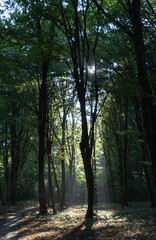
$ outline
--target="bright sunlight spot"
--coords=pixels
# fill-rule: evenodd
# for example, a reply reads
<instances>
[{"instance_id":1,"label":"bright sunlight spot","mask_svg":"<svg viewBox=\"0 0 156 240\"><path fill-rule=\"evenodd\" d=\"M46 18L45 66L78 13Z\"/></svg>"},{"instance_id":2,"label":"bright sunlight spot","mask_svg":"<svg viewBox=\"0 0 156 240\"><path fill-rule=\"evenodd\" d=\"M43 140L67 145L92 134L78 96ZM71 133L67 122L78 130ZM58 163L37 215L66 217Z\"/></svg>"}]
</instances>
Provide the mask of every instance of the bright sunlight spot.
<instances>
[{"instance_id":1,"label":"bright sunlight spot","mask_svg":"<svg viewBox=\"0 0 156 240\"><path fill-rule=\"evenodd\" d=\"M95 65L88 67L88 71L90 74L94 74L95 70Z\"/></svg>"}]
</instances>

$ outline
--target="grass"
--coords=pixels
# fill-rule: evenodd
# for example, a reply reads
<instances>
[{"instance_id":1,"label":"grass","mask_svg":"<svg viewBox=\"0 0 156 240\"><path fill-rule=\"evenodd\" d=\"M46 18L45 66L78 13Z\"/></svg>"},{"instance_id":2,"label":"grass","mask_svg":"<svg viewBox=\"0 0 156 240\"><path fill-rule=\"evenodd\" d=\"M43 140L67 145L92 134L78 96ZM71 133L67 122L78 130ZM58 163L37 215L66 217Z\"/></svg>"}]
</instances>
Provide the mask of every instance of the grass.
<instances>
[{"instance_id":1,"label":"grass","mask_svg":"<svg viewBox=\"0 0 156 240\"><path fill-rule=\"evenodd\" d=\"M130 205L128 206L123 208L122 209L120 205L112 204L112 208L110 204L109 207L109 208L114 210L112 216L117 217L125 217L130 219L133 218L144 218L146 219L151 218L155 218L156 216L156 206L155 208L151 208L150 206L150 202L132 202L128 204Z\"/></svg>"}]
</instances>

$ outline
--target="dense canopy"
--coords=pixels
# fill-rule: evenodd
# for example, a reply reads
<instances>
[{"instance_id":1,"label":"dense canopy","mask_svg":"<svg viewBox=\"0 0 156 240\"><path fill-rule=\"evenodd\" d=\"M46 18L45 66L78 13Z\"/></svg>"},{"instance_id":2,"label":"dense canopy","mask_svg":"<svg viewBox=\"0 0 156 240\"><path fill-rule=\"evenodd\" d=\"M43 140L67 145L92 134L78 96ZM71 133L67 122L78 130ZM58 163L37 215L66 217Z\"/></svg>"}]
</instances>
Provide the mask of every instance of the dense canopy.
<instances>
[{"instance_id":1,"label":"dense canopy","mask_svg":"<svg viewBox=\"0 0 156 240\"><path fill-rule=\"evenodd\" d=\"M156 180L156 25L156 3L152 0L123 0L119 1L79 0L43 0L34 1L30 0L9 0L0 2L1 17L0 22L0 95L0 199L2 204L10 203L14 205L19 201L33 199L39 201L40 214L47 214L47 207L52 207L54 213L65 206L67 202L71 204L76 203L87 202L88 206L86 216L92 218L94 213L94 203L101 202L107 202L120 203L122 207L133 201L151 201L151 206L155 206Z\"/></svg>"}]
</instances>

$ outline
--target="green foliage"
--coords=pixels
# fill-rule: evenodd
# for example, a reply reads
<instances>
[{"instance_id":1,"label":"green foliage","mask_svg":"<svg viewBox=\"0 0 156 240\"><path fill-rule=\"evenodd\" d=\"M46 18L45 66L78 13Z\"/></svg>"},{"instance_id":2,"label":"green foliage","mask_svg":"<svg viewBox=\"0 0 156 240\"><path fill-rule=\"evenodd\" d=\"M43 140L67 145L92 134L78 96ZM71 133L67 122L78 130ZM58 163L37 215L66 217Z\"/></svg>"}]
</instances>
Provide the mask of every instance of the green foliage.
<instances>
[{"instance_id":1,"label":"green foliage","mask_svg":"<svg viewBox=\"0 0 156 240\"><path fill-rule=\"evenodd\" d=\"M38 171L37 159L38 155L38 135L39 93L41 89L42 75L42 64L45 59L50 59L49 70L47 76L48 133L52 142L51 153L55 168L59 186L61 190L61 162L62 118L64 108L67 114L65 136L65 158L67 200L71 200L70 177L69 168L73 146L75 150L75 159L74 166L76 185L76 196L79 201L86 201L86 186L85 173L79 147L81 140L81 126L80 107L78 101L73 71L73 61L70 46L76 46L75 33L75 18L72 1L30 1L6 1L6 7L12 10L10 18L0 20L0 45L1 49L0 58L0 148L0 179L3 184L3 194L6 199L7 191L7 179L6 174L8 170L9 188L11 177L11 126L16 120L17 136L16 153L20 160L18 173L17 192L17 199L22 201L37 197L38 185L37 181ZM137 112L141 112L140 102L141 90L138 81L136 58L132 39L126 32L132 32L132 23L127 8L126 1L113 1L103 1L102 6L109 16L103 16L91 1L80 1L78 12L80 30L79 34L81 54L75 53L80 62L84 62L84 83L86 80L86 109L88 124L88 133L91 129L92 113L95 102L95 87L93 83L96 77L98 91L99 105L98 112L95 154L93 158L96 162L96 175L95 180L97 187L97 201L113 201L113 189L111 179L111 170L113 178L116 202L120 202L120 193L121 189L119 175L120 160L122 162L121 166L124 167L124 154L126 154L126 161L128 196L129 201L149 200L149 196L144 173L140 142L147 144L142 132L137 127ZM154 13L146 1L142 1L141 12L146 53L148 77L152 93L150 97L155 105L155 94L156 90L155 79L155 62L156 64ZM54 175L54 171L52 168L52 176L55 200L57 198L57 192ZM147 148L146 164L150 175L149 149ZM47 160L45 170L46 189L48 189L47 168ZM76 122L73 130L72 126L72 112ZM83 48L83 40L89 49L88 53ZM155 1L150 1L154 10L155 6ZM139 106L136 111L136 97ZM97 72L95 77L95 57ZM153 189L153 181L150 176L151 185ZM94 52L97 37L96 54ZM84 41L84 33L88 35ZM121 22L122 28L116 23ZM6 123L7 131L3 130ZM128 148L124 151L126 143ZM87 8L86 16L84 13Z\"/></svg>"}]
</instances>

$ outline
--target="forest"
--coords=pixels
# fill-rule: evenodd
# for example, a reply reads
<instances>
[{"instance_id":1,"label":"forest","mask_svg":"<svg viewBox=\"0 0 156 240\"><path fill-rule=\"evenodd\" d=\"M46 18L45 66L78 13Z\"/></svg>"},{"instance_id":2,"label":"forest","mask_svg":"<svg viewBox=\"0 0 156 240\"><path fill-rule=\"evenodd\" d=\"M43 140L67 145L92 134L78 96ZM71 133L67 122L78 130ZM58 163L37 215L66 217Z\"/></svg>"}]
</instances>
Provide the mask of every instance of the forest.
<instances>
[{"instance_id":1,"label":"forest","mask_svg":"<svg viewBox=\"0 0 156 240\"><path fill-rule=\"evenodd\" d=\"M58 0L2 0L0 4L0 96L0 213L7 205L12 209L27 203L36 204L40 218L45 220L49 214L56 216L71 207L78 206L80 210L84 209L84 220L89 221L94 220L98 208L117 206L120 213L125 209L135 205L134 209L145 204L148 208L150 214L156 215L156 91L156 2L152 0ZM74 238L71 239L105 239L95 236ZM106 237L106 239L156 239L156 234L154 238L132 238L113 238ZM31 239L56 239L52 237ZM57 239L70 239L66 237Z\"/></svg>"}]
</instances>

